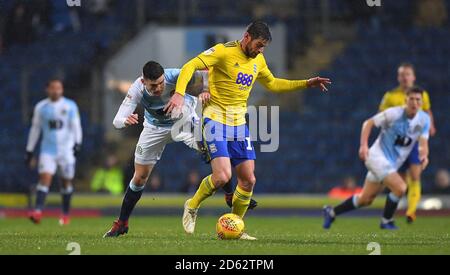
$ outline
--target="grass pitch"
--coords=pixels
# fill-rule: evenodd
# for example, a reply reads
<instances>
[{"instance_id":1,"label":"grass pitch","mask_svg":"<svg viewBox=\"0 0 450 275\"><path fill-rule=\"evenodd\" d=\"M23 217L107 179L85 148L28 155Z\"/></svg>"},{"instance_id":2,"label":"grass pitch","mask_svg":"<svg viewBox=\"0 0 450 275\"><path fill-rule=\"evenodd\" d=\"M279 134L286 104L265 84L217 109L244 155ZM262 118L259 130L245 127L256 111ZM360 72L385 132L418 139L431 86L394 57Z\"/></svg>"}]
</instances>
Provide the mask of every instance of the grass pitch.
<instances>
[{"instance_id":1,"label":"grass pitch","mask_svg":"<svg viewBox=\"0 0 450 275\"><path fill-rule=\"evenodd\" d=\"M215 235L215 217L199 216L196 234L188 237L183 231L181 225L181 217L151 216L153 217L135 217L130 220L130 234L113 239L102 239L102 235L110 228L113 217L73 219L71 225L64 227L59 226L56 219L44 219L41 225L34 225L26 219L0 219L0 254L70 254L66 249L69 242L76 242L80 244L82 254L231 254L254 255L301 254L369 254L367 247L370 242L378 242L381 247L381 254L450 254L450 219L442 217L420 217L414 225L407 225L400 217L397 222L400 227L398 231L383 231L378 228L379 218L369 218L343 217L336 222L331 230L326 231L321 228L322 218L284 217L248 217L245 221L249 233L259 238L259 241L228 241L218 240Z\"/></svg>"}]
</instances>

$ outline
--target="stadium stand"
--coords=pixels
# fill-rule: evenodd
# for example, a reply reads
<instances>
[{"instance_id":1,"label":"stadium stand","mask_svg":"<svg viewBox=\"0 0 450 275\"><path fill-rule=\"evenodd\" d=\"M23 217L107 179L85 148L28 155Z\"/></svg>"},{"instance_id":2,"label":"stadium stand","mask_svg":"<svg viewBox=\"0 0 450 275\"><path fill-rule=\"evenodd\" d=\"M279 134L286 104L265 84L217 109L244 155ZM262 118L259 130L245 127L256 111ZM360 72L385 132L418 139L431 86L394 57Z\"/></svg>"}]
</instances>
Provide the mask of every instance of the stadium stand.
<instances>
[{"instance_id":1,"label":"stadium stand","mask_svg":"<svg viewBox=\"0 0 450 275\"><path fill-rule=\"evenodd\" d=\"M330 93L326 95L315 92L307 92L298 112L282 112L280 120L280 147L277 152L268 154L259 153L256 171L258 182L255 192L325 192L338 183L344 175L354 175L361 182L365 174L365 167L358 159L359 132L362 121L376 112L383 93L396 85L395 73L398 64L405 61L414 63L417 68L418 83L430 92L438 133L431 141L431 163L424 175L425 191L429 190L434 173L441 167L449 167L450 146L448 140L450 129L446 115L449 103L447 93L447 81L441 75L450 75L450 32L447 20L445 27L405 27L405 22L413 22L414 18L399 18L395 10L408 8L412 11L398 14L413 14L414 0L384 1L384 13L370 13L356 21L359 30L356 38L322 75L332 78L334 82ZM0 170L0 191L19 191L28 189L32 175L28 172L17 175L17 171L24 171L23 154L29 123L17 123L17 118L22 116L20 105L20 78L23 66L60 63L66 77L68 90L77 90L83 65L90 63L113 43L133 20L119 12L129 1L116 1L110 13L100 17L91 15L87 12L79 14L82 28L90 31L74 32L67 15L70 11L61 2L55 0L52 18L58 27L44 33L38 40L27 45L11 45L0 58L0 89L4 99L0 103L0 121L3 125L0 136L1 165ZM205 174L210 168L202 164L198 156L185 149L183 144L175 144L166 148L165 154L157 169L165 183L165 191L176 192L189 171L195 167L200 167L200 173ZM90 122L89 117L82 107L85 136L82 159L91 158L102 141L101 127ZM190 25L213 24L248 24L248 13L236 14L220 14L214 17L207 16L210 12L203 12L203 17L197 15L185 20ZM176 13L170 13L174 5L178 5L180 1L147 1L148 17L147 22L176 20ZM33 70L29 79L30 105L42 98L44 81L56 71ZM290 45L304 42L303 17L287 18ZM340 0L332 0L332 17L339 18L355 16L349 6ZM198 1L197 9L204 11L214 11L227 1ZM263 18L273 23L278 18ZM450 0L445 3L450 9ZM94 19L96 28L91 28ZM303 7L299 5L299 14Z\"/></svg>"}]
</instances>

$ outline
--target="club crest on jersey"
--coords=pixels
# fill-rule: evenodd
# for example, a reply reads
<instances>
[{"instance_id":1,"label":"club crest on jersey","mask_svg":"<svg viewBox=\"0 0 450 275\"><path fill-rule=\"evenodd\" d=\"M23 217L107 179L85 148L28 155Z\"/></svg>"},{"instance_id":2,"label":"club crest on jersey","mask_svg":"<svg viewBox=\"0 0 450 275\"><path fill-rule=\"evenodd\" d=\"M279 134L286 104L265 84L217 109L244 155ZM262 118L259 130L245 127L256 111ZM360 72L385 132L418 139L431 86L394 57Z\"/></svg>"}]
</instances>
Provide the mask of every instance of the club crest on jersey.
<instances>
[{"instance_id":1,"label":"club crest on jersey","mask_svg":"<svg viewBox=\"0 0 450 275\"><path fill-rule=\"evenodd\" d=\"M67 110L66 109L62 109L61 111L61 115L66 115L67 114Z\"/></svg>"},{"instance_id":2,"label":"club crest on jersey","mask_svg":"<svg viewBox=\"0 0 450 275\"><path fill-rule=\"evenodd\" d=\"M213 48L211 48L203 52L204 55L209 55L215 52L215 49Z\"/></svg>"},{"instance_id":3,"label":"club crest on jersey","mask_svg":"<svg viewBox=\"0 0 450 275\"><path fill-rule=\"evenodd\" d=\"M236 68L239 68L240 66L238 62L235 62L237 63L233 66Z\"/></svg>"},{"instance_id":4,"label":"club crest on jersey","mask_svg":"<svg viewBox=\"0 0 450 275\"><path fill-rule=\"evenodd\" d=\"M142 155L143 154L143 150L141 146L137 146L137 150L136 150L138 155Z\"/></svg>"},{"instance_id":5,"label":"club crest on jersey","mask_svg":"<svg viewBox=\"0 0 450 275\"><path fill-rule=\"evenodd\" d=\"M422 131L422 127L420 125L416 125L414 128L413 132L421 132Z\"/></svg>"},{"instance_id":6,"label":"club crest on jersey","mask_svg":"<svg viewBox=\"0 0 450 275\"><path fill-rule=\"evenodd\" d=\"M217 148L216 148L215 144L210 144L209 147L210 152L212 153L216 153L217 152Z\"/></svg>"}]
</instances>

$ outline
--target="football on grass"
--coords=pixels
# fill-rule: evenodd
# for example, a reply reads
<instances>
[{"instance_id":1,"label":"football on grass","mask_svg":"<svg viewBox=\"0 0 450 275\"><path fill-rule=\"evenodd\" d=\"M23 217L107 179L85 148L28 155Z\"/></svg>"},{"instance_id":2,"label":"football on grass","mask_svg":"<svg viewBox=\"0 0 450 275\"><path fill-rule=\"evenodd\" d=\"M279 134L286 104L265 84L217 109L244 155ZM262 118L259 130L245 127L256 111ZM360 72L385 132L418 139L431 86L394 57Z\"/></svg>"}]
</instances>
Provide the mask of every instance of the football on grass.
<instances>
[{"instance_id":1,"label":"football on grass","mask_svg":"<svg viewBox=\"0 0 450 275\"><path fill-rule=\"evenodd\" d=\"M216 225L216 231L219 239L228 240L238 239L240 238L244 231L245 226L243 220L237 215L230 213L224 215L220 217Z\"/></svg>"}]
</instances>

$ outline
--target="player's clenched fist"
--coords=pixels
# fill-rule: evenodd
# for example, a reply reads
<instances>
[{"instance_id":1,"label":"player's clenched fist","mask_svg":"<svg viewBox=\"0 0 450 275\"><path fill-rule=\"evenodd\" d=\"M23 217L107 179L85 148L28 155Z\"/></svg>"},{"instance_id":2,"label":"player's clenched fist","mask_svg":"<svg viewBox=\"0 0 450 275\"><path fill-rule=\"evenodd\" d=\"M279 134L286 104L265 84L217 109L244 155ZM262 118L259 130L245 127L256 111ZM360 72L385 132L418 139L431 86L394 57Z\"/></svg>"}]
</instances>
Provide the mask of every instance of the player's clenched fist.
<instances>
[{"instance_id":1,"label":"player's clenched fist","mask_svg":"<svg viewBox=\"0 0 450 275\"><path fill-rule=\"evenodd\" d=\"M125 125L128 126L138 124L139 120L138 122L138 114L133 114L129 116L125 121Z\"/></svg>"},{"instance_id":2,"label":"player's clenched fist","mask_svg":"<svg viewBox=\"0 0 450 275\"><path fill-rule=\"evenodd\" d=\"M361 160L365 162L367 160L369 152L369 149L367 145L361 145L359 151L359 156Z\"/></svg>"}]
</instances>

